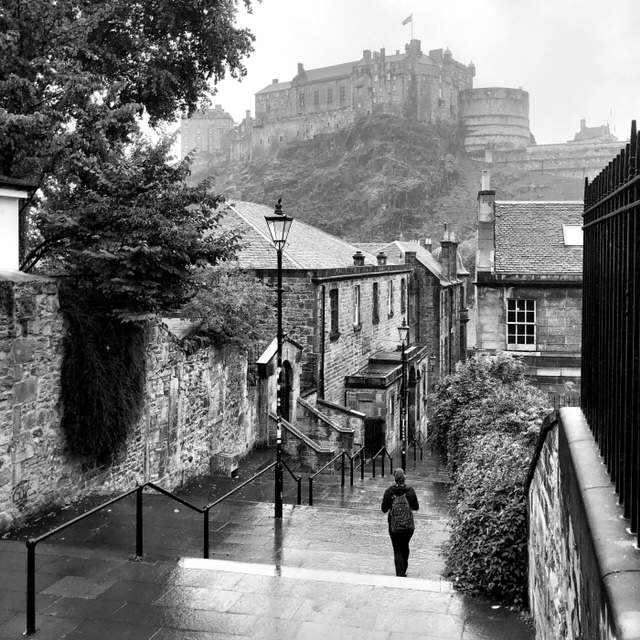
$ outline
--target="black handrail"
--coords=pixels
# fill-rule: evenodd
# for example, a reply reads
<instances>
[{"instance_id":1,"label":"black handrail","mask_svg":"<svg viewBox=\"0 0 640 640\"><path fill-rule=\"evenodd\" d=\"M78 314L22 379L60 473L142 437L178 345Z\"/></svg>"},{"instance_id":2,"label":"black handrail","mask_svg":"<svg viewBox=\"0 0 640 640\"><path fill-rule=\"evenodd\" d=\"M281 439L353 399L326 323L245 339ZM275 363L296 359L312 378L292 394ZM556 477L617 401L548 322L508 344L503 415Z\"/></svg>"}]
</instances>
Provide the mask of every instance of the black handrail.
<instances>
[{"instance_id":1,"label":"black handrail","mask_svg":"<svg viewBox=\"0 0 640 640\"><path fill-rule=\"evenodd\" d=\"M301 486L302 484L302 475L297 475L291 470L286 461L282 458L282 463L284 468L288 471L291 476L297 483L297 504L301 506L302 494L302 490Z\"/></svg>"},{"instance_id":2,"label":"black handrail","mask_svg":"<svg viewBox=\"0 0 640 640\"><path fill-rule=\"evenodd\" d=\"M136 552L134 560L139 561L143 556L143 497L144 489L148 487L183 505L188 508L204 515L203 556L209 559L209 513L212 508L243 488L267 471L276 467L275 461L231 491L202 508L196 506L151 482L148 482L111 499L104 503L36 538L31 538L26 541L27 553L27 582L26 635L36 634L36 622L35 601L36 591L35 584L36 562L35 554L37 544L94 514L135 493L136 497ZM301 477L293 474L285 462L284 465L298 484L297 504L301 505Z\"/></svg>"},{"instance_id":3,"label":"black handrail","mask_svg":"<svg viewBox=\"0 0 640 640\"><path fill-rule=\"evenodd\" d=\"M426 440L424 443L420 443L420 439L418 435L418 438L411 441L410 446L413 446L414 459L414 463L417 459L417 454L416 447L418 447L420 451L420 461L424 460L423 459L423 448L426 443Z\"/></svg>"},{"instance_id":4,"label":"black handrail","mask_svg":"<svg viewBox=\"0 0 640 640\"><path fill-rule=\"evenodd\" d=\"M339 458L341 458L341 487L345 487L345 457L349 458L350 464L350 486L353 486L354 482L354 459L360 456L361 460L360 468L361 470L361 480L364 480L365 454L365 447L363 446L351 455L347 451L343 451L335 457L313 474L309 476L309 505L313 507L313 479Z\"/></svg>"},{"instance_id":5,"label":"black handrail","mask_svg":"<svg viewBox=\"0 0 640 640\"><path fill-rule=\"evenodd\" d=\"M373 477L376 477L376 458L381 455L381 476L384 477L385 473L385 456L389 458L390 462L390 473L394 472L393 471L393 457L389 453L386 447L384 445L372 458L372 473Z\"/></svg>"}]
</instances>

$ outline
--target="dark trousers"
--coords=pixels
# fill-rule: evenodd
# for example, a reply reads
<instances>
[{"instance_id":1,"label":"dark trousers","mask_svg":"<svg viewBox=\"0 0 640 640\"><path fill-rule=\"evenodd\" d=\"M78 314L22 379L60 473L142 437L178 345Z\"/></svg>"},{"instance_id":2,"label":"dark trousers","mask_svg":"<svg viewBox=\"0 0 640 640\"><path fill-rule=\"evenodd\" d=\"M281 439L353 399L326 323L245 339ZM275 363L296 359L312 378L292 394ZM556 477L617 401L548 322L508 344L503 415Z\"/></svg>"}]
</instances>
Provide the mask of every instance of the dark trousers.
<instances>
[{"instance_id":1,"label":"dark trousers","mask_svg":"<svg viewBox=\"0 0 640 640\"><path fill-rule=\"evenodd\" d=\"M408 566L408 561L410 552L409 547L409 542L415 530L411 529L412 530L393 532L389 532L394 552L394 559L396 574L398 576L405 576Z\"/></svg>"}]
</instances>

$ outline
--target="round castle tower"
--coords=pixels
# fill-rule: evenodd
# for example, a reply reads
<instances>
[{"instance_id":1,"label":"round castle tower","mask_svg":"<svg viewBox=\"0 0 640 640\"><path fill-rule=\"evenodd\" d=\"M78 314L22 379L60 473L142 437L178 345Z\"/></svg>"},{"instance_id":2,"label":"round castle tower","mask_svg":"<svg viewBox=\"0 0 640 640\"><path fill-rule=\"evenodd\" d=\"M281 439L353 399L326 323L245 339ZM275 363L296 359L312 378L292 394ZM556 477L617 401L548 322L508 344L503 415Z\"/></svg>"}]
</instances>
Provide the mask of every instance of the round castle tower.
<instances>
[{"instance_id":1,"label":"round castle tower","mask_svg":"<svg viewBox=\"0 0 640 640\"><path fill-rule=\"evenodd\" d=\"M459 97L460 123L463 128L465 149L469 154L483 155L485 149L498 148L502 149L523 148L532 144L531 134L529 126L529 93L520 89L491 87L485 88L468 89L461 92Z\"/></svg>"}]
</instances>

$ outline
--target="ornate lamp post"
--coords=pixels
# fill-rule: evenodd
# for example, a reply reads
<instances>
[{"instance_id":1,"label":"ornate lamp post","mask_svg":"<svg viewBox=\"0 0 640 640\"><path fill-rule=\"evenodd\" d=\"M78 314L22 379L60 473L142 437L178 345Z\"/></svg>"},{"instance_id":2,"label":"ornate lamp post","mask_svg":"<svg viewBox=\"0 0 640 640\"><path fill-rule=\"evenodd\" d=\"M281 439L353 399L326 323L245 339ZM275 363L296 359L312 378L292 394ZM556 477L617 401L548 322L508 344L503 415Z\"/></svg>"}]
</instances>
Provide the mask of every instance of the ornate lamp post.
<instances>
[{"instance_id":1,"label":"ornate lamp post","mask_svg":"<svg viewBox=\"0 0 640 640\"><path fill-rule=\"evenodd\" d=\"M405 347L408 341L409 331L409 326L407 326L405 317L402 324L398 329L401 344L402 356L402 373L401 396L401 467L406 471L406 448L407 426L407 368Z\"/></svg>"},{"instance_id":2,"label":"ornate lamp post","mask_svg":"<svg viewBox=\"0 0 640 640\"><path fill-rule=\"evenodd\" d=\"M282 518L283 508L283 477L282 454L282 416L281 412L282 396L282 348L283 342L282 319L282 251L287 239L293 218L284 214L282 210L281 197L277 203L273 214L264 216L270 235L277 252L277 394L276 417L276 457L275 498L275 518Z\"/></svg>"}]
</instances>

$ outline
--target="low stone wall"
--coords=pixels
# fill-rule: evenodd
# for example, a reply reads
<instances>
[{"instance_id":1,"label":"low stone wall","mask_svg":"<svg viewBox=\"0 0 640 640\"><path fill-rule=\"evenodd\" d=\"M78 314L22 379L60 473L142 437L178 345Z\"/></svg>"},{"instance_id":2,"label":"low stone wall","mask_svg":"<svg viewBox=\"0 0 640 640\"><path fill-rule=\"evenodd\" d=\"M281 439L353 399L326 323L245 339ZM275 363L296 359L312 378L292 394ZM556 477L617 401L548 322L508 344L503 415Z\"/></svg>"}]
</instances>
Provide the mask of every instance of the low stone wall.
<instances>
[{"instance_id":1,"label":"low stone wall","mask_svg":"<svg viewBox=\"0 0 640 640\"><path fill-rule=\"evenodd\" d=\"M551 414L544 427L546 434L529 488L529 588L531 609L535 623L537 640L594 640L599 639L640 640L640 552L634 543L634 538L627 530L629 523L625 520L592 435L579 408L565 408Z\"/></svg>"},{"instance_id":2,"label":"low stone wall","mask_svg":"<svg viewBox=\"0 0 640 640\"><path fill-rule=\"evenodd\" d=\"M160 482L169 490L192 475L209 472L211 457L221 453L242 456L255 446L257 435L258 386L248 383L246 356L233 351L209 348L193 351L187 348L160 322L150 325L147 336L146 397L141 419L131 435L126 450L110 467L98 468L70 455L60 425L60 378L64 322L59 306L56 286L52 280L17 273L0 275L0 531L20 524L24 519L52 506L66 503L98 491L120 491L145 481Z\"/></svg>"}]
</instances>

